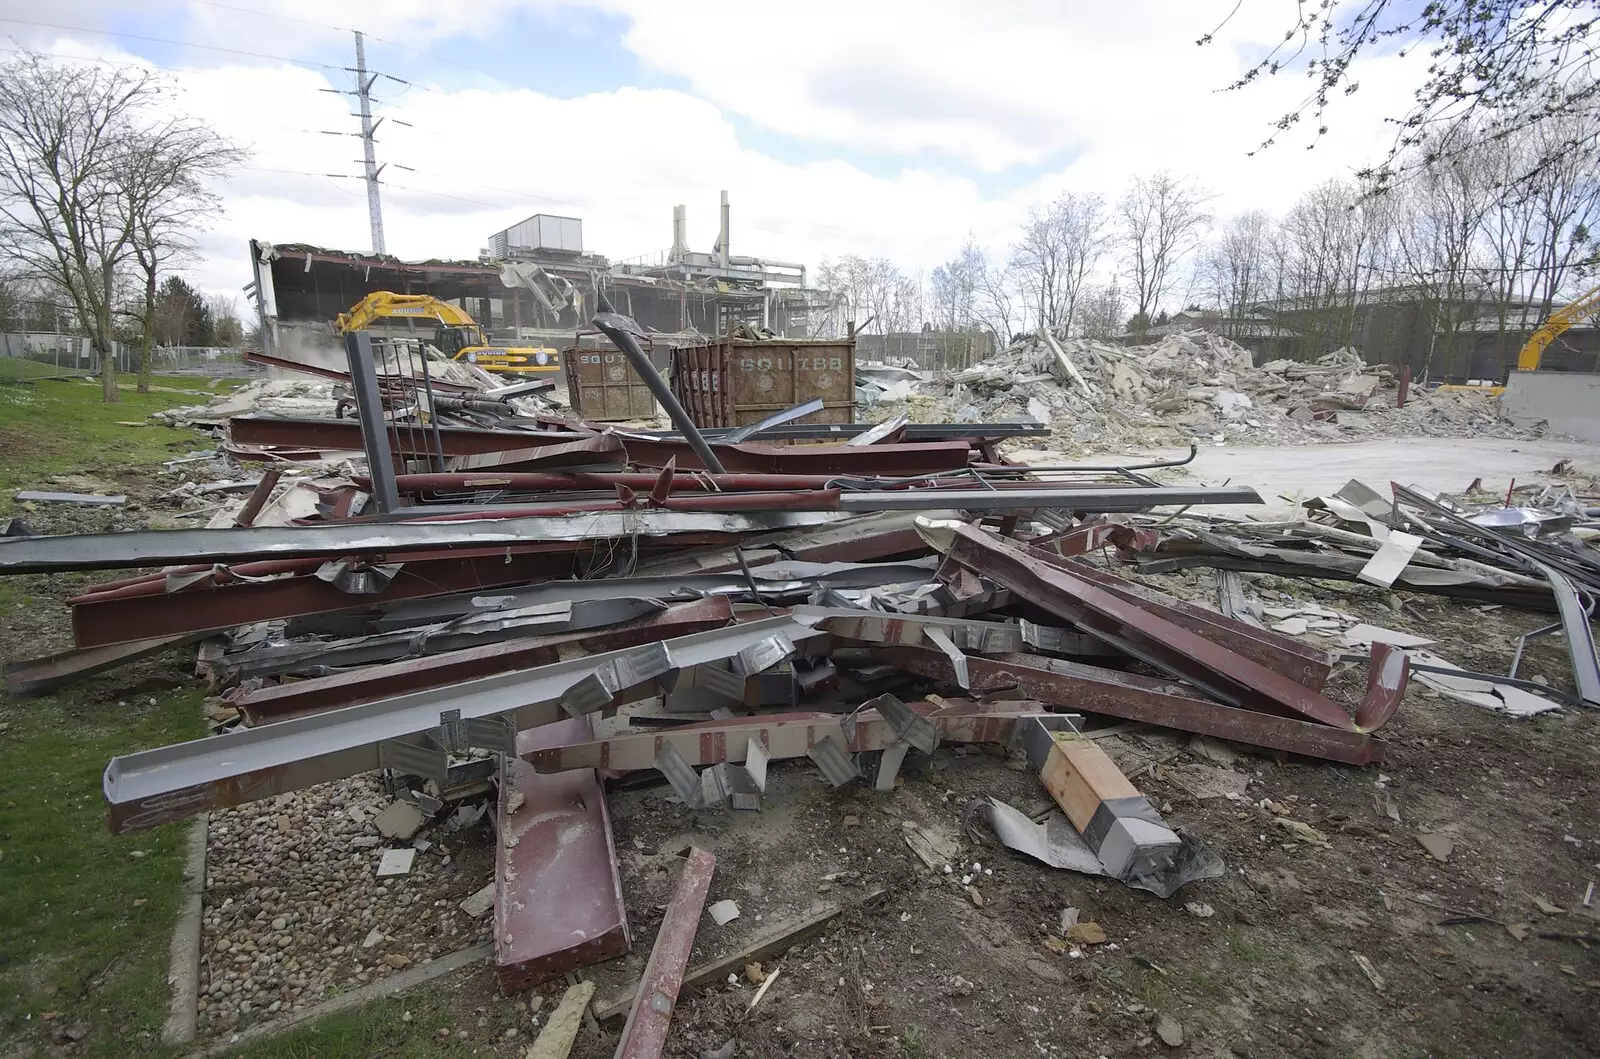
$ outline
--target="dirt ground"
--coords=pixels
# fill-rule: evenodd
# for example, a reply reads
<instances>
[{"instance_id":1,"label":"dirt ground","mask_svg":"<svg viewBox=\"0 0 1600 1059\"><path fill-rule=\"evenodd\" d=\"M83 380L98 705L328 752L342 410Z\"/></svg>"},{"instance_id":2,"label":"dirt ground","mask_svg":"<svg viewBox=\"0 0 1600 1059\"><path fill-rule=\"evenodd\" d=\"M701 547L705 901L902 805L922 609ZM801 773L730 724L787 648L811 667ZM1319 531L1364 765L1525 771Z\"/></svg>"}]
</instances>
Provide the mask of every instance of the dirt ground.
<instances>
[{"instance_id":1,"label":"dirt ground","mask_svg":"<svg viewBox=\"0 0 1600 1059\"><path fill-rule=\"evenodd\" d=\"M1113 882L1052 870L961 829L962 810L972 798L997 796L1030 813L1048 806L1038 781L986 748L942 747L932 758L913 755L895 792L829 788L809 762L776 764L761 813L688 812L661 785L615 791L609 796L634 942L631 955L591 970L603 999L642 971L685 847L698 844L719 857L709 900L735 899L742 917L722 928L703 918L691 963L733 952L749 938L825 903L855 903L824 935L763 964L780 975L752 1013L749 978L680 1001L666 1055L695 1057L735 1037L738 1056L1125 1056L1158 1052L1237 1057L1589 1056L1600 1042L1600 909L1581 906L1586 887L1600 877L1600 794L1595 777L1600 717L1575 710L1517 721L1413 687L1383 735L1388 761L1362 769L1245 752L1223 765L1188 749L1188 740L1156 729L1124 730L1104 743L1169 820L1200 835L1227 863L1224 877L1190 885L1165 902ZM1438 653L1467 668L1505 671L1518 634L1546 623L1546 616L1333 583L1256 578L1249 585L1340 608L1388 627L1435 636ZM537 1031L523 997L503 998L486 968L424 988L447 995L456 1014L448 1026L417 1026L419 1038L444 1030L488 1055L520 1056ZM67 646L65 599L91 578L25 579L16 587L41 601L0 631L0 653L13 659ZM91 694L109 700L191 678L176 653L98 678ZM1563 642L1551 637L1533 642L1522 673L1571 687ZM908 823L956 844L952 874L930 872L905 844ZM573 1056L590 1059L612 1053L619 1023L580 1032ZM1214 599L1212 574L1201 570L1156 581L1181 596ZM1061 936L1064 908L1104 928L1106 943L1084 946ZM104 513L40 515L51 530L98 528ZM1217 779L1221 769L1243 796L1198 798L1194 777ZM1330 692L1350 704L1360 698L1361 672L1336 673ZM1423 850L1418 834L1448 835L1455 848L1442 863ZM1181 1027L1182 1045L1166 1045L1154 1033L1163 1015ZM1311 825L1327 844L1299 840L1283 818ZM541 986L543 1024L565 984ZM133 476L117 484L138 499L154 491ZM958 880L975 865L979 908ZM139 510L112 517L131 529Z\"/></svg>"}]
</instances>

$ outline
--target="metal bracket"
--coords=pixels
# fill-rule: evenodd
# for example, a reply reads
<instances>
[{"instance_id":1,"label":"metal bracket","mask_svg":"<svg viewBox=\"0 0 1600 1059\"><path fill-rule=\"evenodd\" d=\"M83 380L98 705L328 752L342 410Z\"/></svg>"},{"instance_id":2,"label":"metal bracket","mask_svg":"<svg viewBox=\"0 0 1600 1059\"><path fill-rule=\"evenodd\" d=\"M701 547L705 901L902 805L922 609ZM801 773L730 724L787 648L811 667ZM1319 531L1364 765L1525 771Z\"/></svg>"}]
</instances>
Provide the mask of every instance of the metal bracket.
<instances>
[{"instance_id":1,"label":"metal bracket","mask_svg":"<svg viewBox=\"0 0 1600 1059\"><path fill-rule=\"evenodd\" d=\"M381 769L415 775L436 782L442 790L448 778L448 752L436 745L422 745L406 740L383 740L378 745L378 760ZM432 739L424 735L418 737L432 743Z\"/></svg>"},{"instance_id":2,"label":"metal bracket","mask_svg":"<svg viewBox=\"0 0 1600 1059\"><path fill-rule=\"evenodd\" d=\"M683 755L671 741L662 741L654 762L655 767L666 779L686 805L691 808L703 808L705 804L701 778Z\"/></svg>"},{"instance_id":3,"label":"metal bracket","mask_svg":"<svg viewBox=\"0 0 1600 1059\"><path fill-rule=\"evenodd\" d=\"M665 643L657 643L633 650L602 665L567 689L560 699L560 706L574 717L595 712L609 705L618 692L655 680L667 691L675 682L675 665Z\"/></svg>"},{"instance_id":4,"label":"metal bracket","mask_svg":"<svg viewBox=\"0 0 1600 1059\"><path fill-rule=\"evenodd\" d=\"M839 788L859 778L859 771L851 756L835 736L829 735L811 747L807 754L819 767L832 786Z\"/></svg>"},{"instance_id":5,"label":"metal bracket","mask_svg":"<svg viewBox=\"0 0 1600 1059\"><path fill-rule=\"evenodd\" d=\"M939 740L938 729L931 720L917 713L892 694L884 694L864 704L862 709L875 709L899 740L931 755L937 748Z\"/></svg>"}]
</instances>

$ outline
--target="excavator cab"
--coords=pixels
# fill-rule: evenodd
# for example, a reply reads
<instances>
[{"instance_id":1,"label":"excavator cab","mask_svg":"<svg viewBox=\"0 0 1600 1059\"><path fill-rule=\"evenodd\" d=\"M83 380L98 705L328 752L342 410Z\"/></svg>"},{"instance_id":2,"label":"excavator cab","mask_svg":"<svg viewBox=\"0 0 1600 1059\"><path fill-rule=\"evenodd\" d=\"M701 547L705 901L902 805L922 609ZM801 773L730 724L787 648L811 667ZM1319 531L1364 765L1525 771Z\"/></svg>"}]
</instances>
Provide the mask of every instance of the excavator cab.
<instances>
[{"instance_id":1,"label":"excavator cab","mask_svg":"<svg viewBox=\"0 0 1600 1059\"><path fill-rule=\"evenodd\" d=\"M462 349L484 345L482 336L478 328L471 326L440 326L435 333L434 344L446 357L454 358Z\"/></svg>"}]
</instances>

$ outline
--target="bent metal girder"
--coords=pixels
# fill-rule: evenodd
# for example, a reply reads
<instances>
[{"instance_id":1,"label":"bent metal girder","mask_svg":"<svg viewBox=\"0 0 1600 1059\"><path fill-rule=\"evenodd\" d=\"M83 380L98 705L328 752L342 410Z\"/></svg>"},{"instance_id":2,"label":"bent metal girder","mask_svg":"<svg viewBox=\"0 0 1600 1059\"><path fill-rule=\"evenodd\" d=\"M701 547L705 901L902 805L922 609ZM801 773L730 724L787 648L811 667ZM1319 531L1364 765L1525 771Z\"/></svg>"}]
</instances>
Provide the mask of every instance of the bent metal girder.
<instances>
[{"instance_id":1,"label":"bent metal girder","mask_svg":"<svg viewBox=\"0 0 1600 1059\"><path fill-rule=\"evenodd\" d=\"M185 818L205 810L230 806L385 767L425 768L443 761L446 750L474 746L513 752L515 731L553 722L573 712L592 712L634 690L670 683L678 670L726 658L780 633L794 644L823 634L781 616L525 670L487 676L442 689L429 689L269 725L116 757L107 765L102 782L114 833L126 833Z\"/></svg>"},{"instance_id":2,"label":"bent metal girder","mask_svg":"<svg viewBox=\"0 0 1600 1059\"><path fill-rule=\"evenodd\" d=\"M1277 671L1155 613L1071 571L1044 562L1011 543L961 523L919 520L918 528L930 544L959 563L1011 590L1014 594L1068 620L1090 634L1193 685L1229 705L1262 712L1282 714L1352 731L1370 730L1368 718L1387 719L1403 694L1408 673L1404 657L1374 654L1375 686L1369 687L1369 705L1354 719L1336 702Z\"/></svg>"}]
</instances>

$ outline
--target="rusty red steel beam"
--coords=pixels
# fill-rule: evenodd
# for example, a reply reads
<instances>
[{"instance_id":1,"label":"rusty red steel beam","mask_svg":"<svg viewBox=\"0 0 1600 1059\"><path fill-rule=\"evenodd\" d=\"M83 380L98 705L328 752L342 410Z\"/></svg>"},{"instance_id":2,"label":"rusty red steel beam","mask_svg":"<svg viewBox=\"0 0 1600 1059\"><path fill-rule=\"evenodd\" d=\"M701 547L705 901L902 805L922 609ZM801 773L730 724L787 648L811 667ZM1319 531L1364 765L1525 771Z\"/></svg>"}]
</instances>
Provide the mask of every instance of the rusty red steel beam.
<instances>
[{"instance_id":1,"label":"rusty red steel beam","mask_svg":"<svg viewBox=\"0 0 1600 1059\"><path fill-rule=\"evenodd\" d=\"M1096 520L1085 525L1031 539L1026 543L1040 552L1062 557L1074 557L1109 546L1114 546L1122 553L1132 553L1153 548L1159 541L1159 534L1156 530L1137 528L1114 522Z\"/></svg>"},{"instance_id":2,"label":"rusty red steel beam","mask_svg":"<svg viewBox=\"0 0 1600 1059\"><path fill-rule=\"evenodd\" d=\"M201 637L197 634L180 634L137 640L109 646L68 650L39 658L9 662L5 666L5 686L8 693L19 698L42 694L141 658L194 642Z\"/></svg>"},{"instance_id":3,"label":"rusty red steel beam","mask_svg":"<svg viewBox=\"0 0 1600 1059\"><path fill-rule=\"evenodd\" d=\"M749 443L711 443L711 448L728 473L907 476L965 469L970 451L965 442L935 442L888 446L803 445L783 446ZM666 441L628 436L623 439L631 462L639 466L662 467L675 458L678 469L697 470L705 469L687 442Z\"/></svg>"},{"instance_id":4,"label":"rusty red steel beam","mask_svg":"<svg viewBox=\"0 0 1600 1059\"><path fill-rule=\"evenodd\" d=\"M562 577L571 573L573 551L508 554L502 549L487 555L441 557L425 560L408 559L401 571L382 592L370 595L350 595L312 576L280 578L170 594L161 593L98 599L72 607L75 642L81 649L161 636L228 629L253 622L311 614L369 608L385 602ZM577 548L584 542L567 542Z\"/></svg>"},{"instance_id":5,"label":"rusty red steel beam","mask_svg":"<svg viewBox=\"0 0 1600 1059\"><path fill-rule=\"evenodd\" d=\"M1311 689L1322 689L1336 661L1335 656L1284 634L1247 625L1238 620L1099 569L1084 562L1061 559L1047 553L1040 553L1036 558L1103 587L1131 603L1229 648Z\"/></svg>"},{"instance_id":6,"label":"rusty red steel beam","mask_svg":"<svg viewBox=\"0 0 1600 1059\"><path fill-rule=\"evenodd\" d=\"M556 472L478 471L404 474L396 476L397 489L403 493L458 492L472 490L546 491L594 489L607 490L622 485L638 490L654 489L662 476L653 472ZM824 489L833 476L826 475L760 474L715 474L678 471L670 479L671 491L710 492ZM356 477L358 483L369 481Z\"/></svg>"},{"instance_id":7,"label":"rusty red steel beam","mask_svg":"<svg viewBox=\"0 0 1600 1059\"><path fill-rule=\"evenodd\" d=\"M1218 642L1153 612L1147 604L1132 602L1071 570L1051 565L1009 541L991 537L965 524L942 523L926 532L952 559L1012 590L1018 596L1064 618L1086 631L1200 688L1231 705L1271 712L1284 712L1335 727L1355 730L1356 722L1339 705L1318 692Z\"/></svg>"},{"instance_id":8,"label":"rusty red steel beam","mask_svg":"<svg viewBox=\"0 0 1600 1059\"><path fill-rule=\"evenodd\" d=\"M580 743L546 748L523 756L542 772L584 768L623 771L652 768L663 745L671 742L691 766L744 761L749 740L758 741L775 760L801 757L823 740L833 736L850 752L882 750L900 738L874 709L857 713L853 737L846 736L839 714L804 711L761 714L727 720L700 722L656 731L621 734ZM957 742L1009 742L1018 718L1030 715L1016 710L999 712L943 711L928 701L907 704L934 723L942 740Z\"/></svg>"},{"instance_id":9,"label":"rusty red steel beam","mask_svg":"<svg viewBox=\"0 0 1600 1059\"><path fill-rule=\"evenodd\" d=\"M235 526L246 527L251 526L271 495L283 472L282 466L274 466L267 469L249 495L233 521Z\"/></svg>"},{"instance_id":10,"label":"rusty red steel beam","mask_svg":"<svg viewBox=\"0 0 1600 1059\"><path fill-rule=\"evenodd\" d=\"M613 1059L656 1059L662 1052L717 860L713 853L691 846L673 896L664 916Z\"/></svg>"},{"instance_id":11,"label":"rusty red steel beam","mask_svg":"<svg viewBox=\"0 0 1600 1059\"><path fill-rule=\"evenodd\" d=\"M1029 698L1051 703L1059 708L1113 716L1313 757L1359 765L1382 760L1383 744L1367 731L1353 731L1282 716L1241 709L1194 697L1182 685L1042 656L1010 654L994 657L968 656L967 667L973 691L993 692L1014 687ZM933 679L955 682L951 661L937 650L900 646L875 649L875 655L905 671Z\"/></svg>"},{"instance_id":12,"label":"rusty red steel beam","mask_svg":"<svg viewBox=\"0 0 1600 1059\"><path fill-rule=\"evenodd\" d=\"M628 953L631 942L605 793L594 770L575 770L555 775L541 774L515 757L506 763L507 788L498 799L494 918L497 975L503 992L513 996L565 973ZM520 751L591 736L588 718L572 718L520 732L517 744Z\"/></svg>"},{"instance_id":13,"label":"rusty red steel beam","mask_svg":"<svg viewBox=\"0 0 1600 1059\"><path fill-rule=\"evenodd\" d=\"M609 651L720 627L734 620L733 607L726 596L709 596L629 622L599 630L545 635L393 662L361 667L352 671L249 690L230 699L248 725L266 724L403 693L450 685L488 675L557 662L565 651Z\"/></svg>"}]
</instances>

